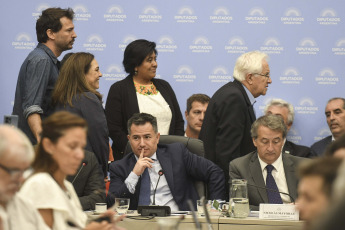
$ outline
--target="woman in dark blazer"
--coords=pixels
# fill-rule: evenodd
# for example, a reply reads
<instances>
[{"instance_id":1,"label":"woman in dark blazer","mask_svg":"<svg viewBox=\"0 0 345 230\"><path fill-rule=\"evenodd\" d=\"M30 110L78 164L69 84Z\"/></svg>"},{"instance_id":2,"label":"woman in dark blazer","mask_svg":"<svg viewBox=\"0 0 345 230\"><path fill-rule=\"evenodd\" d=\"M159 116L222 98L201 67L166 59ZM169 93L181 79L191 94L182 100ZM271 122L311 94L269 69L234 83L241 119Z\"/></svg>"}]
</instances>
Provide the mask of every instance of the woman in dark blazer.
<instances>
[{"instance_id":1,"label":"woman in dark blazer","mask_svg":"<svg viewBox=\"0 0 345 230\"><path fill-rule=\"evenodd\" d=\"M109 135L113 141L114 160L121 159L127 143L127 121L134 113L145 112L150 114L156 117L158 121L158 131L163 135L184 135L184 122L176 96L170 85L167 81L160 79L155 79L157 64L156 58L157 56L156 43L141 39L132 42L125 48L123 63L125 70L129 75L124 79L113 84L109 91L106 103L105 110L109 131Z\"/></svg>"},{"instance_id":2,"label":"woman in dark blazer","mask_svg":"<svg viewBox=\"0 0 345 230\"><path fill-rule=\"evenodd\" d=\"M99 87L99 79L102 75L99 69L99 65L93 55L89 53L82 52L71 55L63 64L53 92L52 98L53 102L56 106L56 110L65 110L77 114L86 120L88 124L87 146L84 148L87 150L94 153L102 169L105 178L107 175L107 167L109 155L109 140L107 124L102 103L102 95L97 90Z\"/></svg>"}]
</instances>

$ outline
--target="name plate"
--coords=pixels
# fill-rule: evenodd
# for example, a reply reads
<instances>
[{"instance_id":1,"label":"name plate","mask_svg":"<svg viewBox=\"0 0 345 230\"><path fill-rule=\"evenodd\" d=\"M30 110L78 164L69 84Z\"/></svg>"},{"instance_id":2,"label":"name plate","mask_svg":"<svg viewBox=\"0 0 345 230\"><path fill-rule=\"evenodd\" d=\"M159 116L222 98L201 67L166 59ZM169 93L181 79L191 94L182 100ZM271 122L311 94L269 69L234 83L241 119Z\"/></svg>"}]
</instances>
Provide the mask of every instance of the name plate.
<instances>
[{"instance_id":1,"label":"name plate","mask_svg":"<svg viewBox=\"0 0 345 230\"><path fill-rule=\"evenodd\" d=\"M295 205L291 204L260 204L259 213L259 219L267 219L286 220L299 220L299 213L297 209L296 211Z\"/></svg>"}]
</instances>

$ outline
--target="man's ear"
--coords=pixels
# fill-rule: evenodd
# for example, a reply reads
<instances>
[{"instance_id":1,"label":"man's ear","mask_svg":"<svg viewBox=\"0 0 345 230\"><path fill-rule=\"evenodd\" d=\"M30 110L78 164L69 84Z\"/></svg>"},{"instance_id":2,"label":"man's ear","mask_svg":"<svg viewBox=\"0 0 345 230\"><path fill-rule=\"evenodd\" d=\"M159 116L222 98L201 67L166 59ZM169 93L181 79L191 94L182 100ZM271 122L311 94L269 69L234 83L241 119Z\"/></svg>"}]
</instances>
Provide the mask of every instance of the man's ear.
<instances>
[{"instance_id":1,"label":"man's ear","mask_svg":"<svg viewBox=\"0 0 345 230\"><path fill-rule=\"evenodd\" d=\"M248 83L250 85L254 84L253 83L253 79L254 75L250 73L248 73L247 75L246 73L246 78L245 79Z\"/></svg>"},{"instance_id":2,"label":"man's ear","mask_svg":"<svg viewBox=\"0 0 345 230\"><path fill-rule=\"evenodd\" d=\"M253 143L256 148L257 146L257 142L256 144L257 139L253 138L252 139Z\"/></svg>"},{"instance_id":3,"label":"man's ear","mask_svg":"<svg viewBox=\"0 0 345 230\"><path fill-rule=\"evenodd\" d=\"M185 113L185 117L187 120L188 113L186 109Z\"/></svg>"},{"instance_id":4,"label":"man's ear","mask_svg":"<svg viewBox=\"0 0 345 230\"><path fill-rule=\"evenodd\" d=\"M46 32L47 35L49 39L54 40L55 38L55 33L50 29L49 28Z\"/></svg>"}]
</instances>

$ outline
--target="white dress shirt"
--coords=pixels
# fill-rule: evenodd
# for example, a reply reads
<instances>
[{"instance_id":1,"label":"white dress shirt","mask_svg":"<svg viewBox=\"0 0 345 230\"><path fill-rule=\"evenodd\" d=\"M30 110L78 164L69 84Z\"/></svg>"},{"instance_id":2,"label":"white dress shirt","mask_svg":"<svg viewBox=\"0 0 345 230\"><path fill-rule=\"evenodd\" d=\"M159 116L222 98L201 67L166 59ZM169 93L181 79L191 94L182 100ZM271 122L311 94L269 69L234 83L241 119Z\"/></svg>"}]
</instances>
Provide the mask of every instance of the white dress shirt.
<instances>
[{"instance_id":1,"label":"white dress shirt","mask_svg":"<svg viewBox=\"0 0 345 230\"><path fill-rule=\"evenodd\" d=\"M166 179L164 174L163 174L160 179L156 192L155 199L155 204L157 205L166 206L170 206L172 212L177 211L179 211L178 205L176 203L172 195ZM154 163L152 163L153 168L148 168L148 170L150 178L151 188L150 203L152 206L153 202L153 196L155 188L156 187L159 176L159 172L162 168L157 157L156 153L154 153L152 157L150 158L154 160ZM125 182L126 186L131 193L134 194L135 192L135 188L138 182L140 176L138 176L132 171L126 179ZM138 158L135 154L135 156L138 161Z\"/></svg>"},{"instance_id":2,"label":"white dress shirt","mask_svg":"<svg viewBox=\"0 0 345 230\"><path fill-rule=\"evenodd\" d=\"M282 152L279 157L272 165L274 168L272 171L272 175L277 185L279 191L282 192L289 193L287 184L286 179L283 162L282 159ZM266 181L267 173L266 167L268 164L261 160L259 156L258 157L262 171L262 174L266 185ZM283 203L291 203L290 197L287 195L282 194L280 193Z\"/></svg>"}]
</instances>

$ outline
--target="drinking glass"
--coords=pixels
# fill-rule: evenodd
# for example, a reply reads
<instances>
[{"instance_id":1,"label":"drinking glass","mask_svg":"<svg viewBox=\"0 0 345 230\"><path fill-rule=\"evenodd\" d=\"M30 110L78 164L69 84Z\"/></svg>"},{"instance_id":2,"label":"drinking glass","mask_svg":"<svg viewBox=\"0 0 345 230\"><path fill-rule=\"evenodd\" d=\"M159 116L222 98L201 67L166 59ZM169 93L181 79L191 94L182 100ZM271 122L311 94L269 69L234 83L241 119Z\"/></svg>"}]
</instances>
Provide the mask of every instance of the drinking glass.
<instances>
[{"instance_id":1,"label":"drinking glass","mask_svg":"<svg viewBox=\"0 0 345 230\"><path fill-rule=\"evenodd\" d=\"M249 214L249 204L247 186L247 181L243 179L233 179L232 182L230 190L229 213L231 211L231 215L236 218L244 218L248 216Z\"/></svg>"},{"instance_id":2,"label":"drinking glass","mask_svg":"<svg viewBox=\"0 0 345 230\"><path fill-rule=\"evenodd\" d=\"M120 215L127 214L128 208L129 210L130 199L128 198L115 198L115 209L119 216Z\"/></svg>"}]
</instances>

